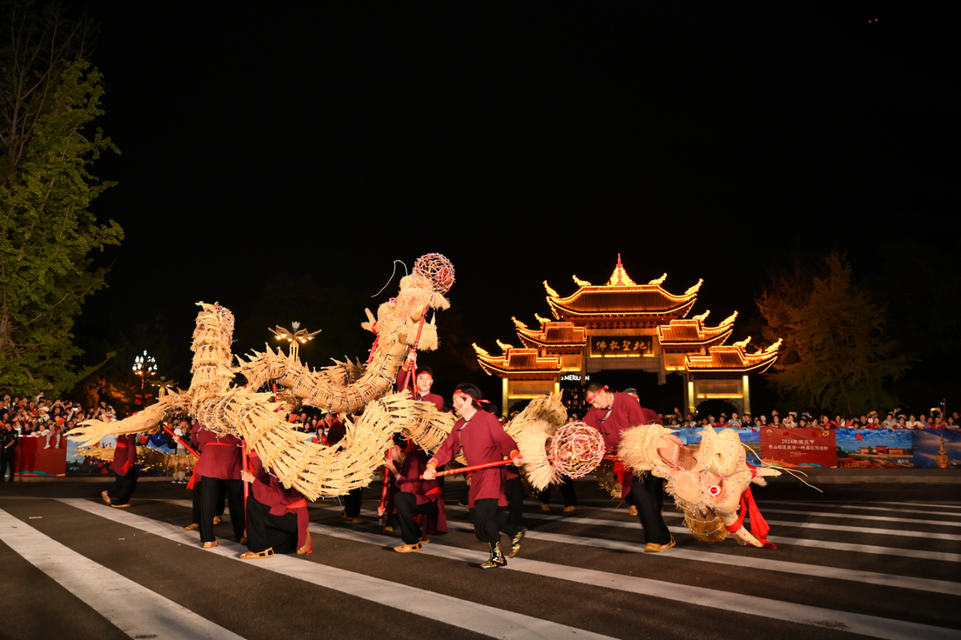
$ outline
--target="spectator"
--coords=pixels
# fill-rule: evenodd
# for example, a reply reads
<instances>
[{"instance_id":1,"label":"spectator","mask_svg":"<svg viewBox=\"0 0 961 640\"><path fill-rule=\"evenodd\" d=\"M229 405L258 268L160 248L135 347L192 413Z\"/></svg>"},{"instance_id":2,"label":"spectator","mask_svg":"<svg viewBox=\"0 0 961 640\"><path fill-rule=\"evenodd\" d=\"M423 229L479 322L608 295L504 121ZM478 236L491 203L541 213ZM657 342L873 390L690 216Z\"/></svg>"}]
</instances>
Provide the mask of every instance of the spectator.
<instances>
[{"instance_id":1,"label":"spectator","mask_svg":"<svg viewBox=\"0 0 961 640\"><path fill-rule=\"evenodd\" d=\"M0 429L0 483L6 479L6 471L9 465L10 473L10 482L13 482L15 473L14 464L14 455L18 440L17 434L13 430L11 423L4 423Z\"/></svg>"}]
</instances>

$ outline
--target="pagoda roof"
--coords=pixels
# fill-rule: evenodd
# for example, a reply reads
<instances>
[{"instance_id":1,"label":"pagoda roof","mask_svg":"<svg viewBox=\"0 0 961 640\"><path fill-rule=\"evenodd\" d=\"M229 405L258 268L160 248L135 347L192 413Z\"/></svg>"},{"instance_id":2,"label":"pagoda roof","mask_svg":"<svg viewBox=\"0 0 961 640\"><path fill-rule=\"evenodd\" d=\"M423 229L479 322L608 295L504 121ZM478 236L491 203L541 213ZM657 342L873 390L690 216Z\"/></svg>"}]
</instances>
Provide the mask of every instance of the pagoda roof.
<instances>
[{"instance_id":1,"label":"pagoda roof","mask_svg":"<svg viewBox=\"0 0 961 640\"><path fill-rule=\"evenodd\" d=\"M537 348L517 348L497 341L504 352L499 356L493 356L476 344L473 344L481 368L489 375L496 375L503 378L518 379L552 379L559 375L561 368L561 359L557 356L540 356Z\"/></svg>"},{"instance_id":2,"label":"pagoda roof","mask_svg":"<svg viewBox=\"0 0 961 640\"><path fill-rule=\"evenodd\" d=\"M530 328L524 323L512 317L518 336L525 348L580 349L586 345L587 339L586 329L576 325L572 322L557 322L536 316L540 324L540 329L536 330Z\"/></svg>"},{"instance_id":3,"label":"pagoda roof","mask_svg":"<svg viewBox=\"0 0 961 640\"><path fill-rule=\"evenodd\" d=\"M700 377L707 373L711 377L715 377L720 374L739 375L750 373L763 373L776 361L782 340L779 340L766 348L757 350L754 354L747 354L746 347L751 338L729 345L721 345L710 347L708 355L687 355L686 360L687 370L693 375Z\"/></svg>"},{"instance_id":4,"label":"pagoda roof","mask_svg":"<svg viewBox=\"0 0 961 640\"><path fill-rule=\"evenodd\" d=\"M644 320L668 321L672 319L685 316L693 305L703 280L691 287L683 295L675 295L666 291L661 285L666 278L666 274L646 284L637 284L626 274L619 254L617 264L609 281L603 285L593 285L574 276L575 283L580 287L572 296L562 297L544 281L548 302L555 318L579 322L592 318L628 317Z\"/></svg>"},{"instance_id":5,"label":"pagoda roof","mask_svg":"<svg viewBox=\"0 0 961 640\"><path fill-rule=\"evenodd\" d=\"M733 324L738 315L736 311L715 327L708 327L703 323L710 311L706 312L690 319L672 319L668 325L661 325L657 327L660 344L667 351L671 352L686 351L723 344L733 331Z\"/></svg>"}]
</instances>

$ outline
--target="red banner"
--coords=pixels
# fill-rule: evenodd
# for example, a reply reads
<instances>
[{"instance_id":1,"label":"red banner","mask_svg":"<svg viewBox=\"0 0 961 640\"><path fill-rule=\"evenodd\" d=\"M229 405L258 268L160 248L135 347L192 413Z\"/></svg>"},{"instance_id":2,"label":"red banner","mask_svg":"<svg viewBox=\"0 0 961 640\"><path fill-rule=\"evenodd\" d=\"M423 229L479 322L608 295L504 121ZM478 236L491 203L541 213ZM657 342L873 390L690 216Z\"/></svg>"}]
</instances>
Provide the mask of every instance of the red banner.
<instances>
[{"instance_id":1,"label":"red banner","mask_svg":"<svg viewBox=\"0 0 961 640\"><path fill-rule=\"evenodd\" d=\"M789 466L837 467L837 444L834 430L823 430L815 428L779 428L763 427L761 431L761 457L766 462L773 462Z\"/></svg>"},{"instance_id":2,"label":"red banner","mask_svg":"<svg viewBox=\"0 0 961 640\"><path fill-rule=\"evenodd\" d=\"M59 449L55 445L55 438L51 438L51 445L49 449L44 448L46 444L46 437L20 437L18 443L15 454L15 467L17 475L34 476L64 476L66 471L66 439L62 438Z\"/></svg>"}]
</instances>

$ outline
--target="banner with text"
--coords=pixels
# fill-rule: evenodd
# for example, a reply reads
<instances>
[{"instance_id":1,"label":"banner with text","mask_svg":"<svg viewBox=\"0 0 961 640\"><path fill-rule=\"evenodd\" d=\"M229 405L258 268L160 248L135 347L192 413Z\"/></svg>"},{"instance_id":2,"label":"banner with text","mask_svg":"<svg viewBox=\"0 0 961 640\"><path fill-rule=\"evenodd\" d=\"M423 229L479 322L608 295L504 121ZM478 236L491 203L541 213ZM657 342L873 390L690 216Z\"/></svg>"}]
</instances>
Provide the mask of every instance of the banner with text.
<instances>
[{"instance_id":1,"label":"banner with text","mask_svg":"<svg viewBox=\"0 0 961 640\"><path fill-rule=\"evenodd\" d=\"M774 428L766 427L761 430L760 438L762 459L766 462L772 462L788 466L837 467L837 448L834 430L823 430L815 428Z\"/></svg>"}]
</instances>

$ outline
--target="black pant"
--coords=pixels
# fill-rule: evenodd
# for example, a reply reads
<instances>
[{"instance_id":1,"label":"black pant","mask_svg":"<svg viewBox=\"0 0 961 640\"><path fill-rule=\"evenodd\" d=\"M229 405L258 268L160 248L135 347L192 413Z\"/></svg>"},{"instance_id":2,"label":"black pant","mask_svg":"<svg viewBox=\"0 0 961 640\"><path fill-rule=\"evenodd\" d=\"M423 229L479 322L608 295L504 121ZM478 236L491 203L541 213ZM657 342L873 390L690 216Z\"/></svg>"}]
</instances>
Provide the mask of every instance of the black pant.
<instances>
[{"instance_id":1,"label":"black pant","mask_svg":"<svg viewBox=\"0 0 961 640\"><path fill-rule=\"evenodd\" d=\"M226 480L204 476L201 486L201 496L200 529L202 542L210 542L215 540L213 519L216 514L220 491L225 487L231 521L236 539L239 541L243 536L245 524L242 480Z\"/></svg>"},{"instance_id":2,"label":"black pant","mask_svg":"<svg viewBox=\"0 0 961 640\"><path fill-rule=\"evenodd\" d=\"M420 514L436 518L438 508L436 502L428 502L418 506L415 494L404 492L397 492L394 497L394 504L396 508L401 530L402 538L405 544L416 544L422 536L422 530L415 520L415 515Z\"/></svg>"},{"instance_id":3,"label":"black pant","mask_svg":"<svg viewBox=\"0 0 961 640\"><path fill-rule=\"evenodd\" d=\"M112 505L124 505L129 504L130 499L135 491L138 477L138 471L136 467L131 467L124 476L117 475L115 485L107 491Z\"/></svg>"},{"instance_id":4,"label":"black pant","mask_svg":"<svg viewBox=\"0 0 961 640\"><path fill-rule=\"evenodd\" d=\"M363 488L357 488L350 491L344 498L344 510L347 517L354 518L358 517L361 509Z\"/></svg>"},{"instance_id":5,"label":"black pant","mask_svg":"<svg viewBox=\"0 0 961 640\"><path fill-rule=\"evenodd\" d=\"M507 527L499 529L510 537L512 537L522 529L524 492L521 479L518 477L505 481L505 495L508 501L507 523Z\"/></svg>"},{"instance_id":6,"label":"black pant","mask_svg":"<svg viewBox=\"0 0 961 640\"><path fill-rule=\"evenodd\" d=\"M275 553L291 553L297 551L298 533L298 520L296 514L290 513L280 516L270 514L270 507L260 503L256 500L251 492L247 500L247 518L248 550L258 553L272 547Z\"/></svg>"},{"instance_id":7,"label":"black pant","mask_svg":"<svg viewBox=\"0 0 961 640\"><path fill-rule=\"evenodd\" d=\"M474 525L476 535L481 542L495 544L500 541L500 532L510 529L507 513L499 508L497 499L480 499L475 501L475 505L472 511L472 521Z\"/></svg>"},{"instance_id":8,"label":"black pant","mask_svg":"<svg viewBox=\"0 0 961 640\"><path fill-rule=\"evenodd\" d=\"M202 479L197 479L194 483L193 489L192 506L192 523L201 523L201 511ZM221 485L221 489L218 498L214 515L222 517L225 510L226 498L226 485Z\"/></svg>"},{"instance_id":9,"label":"black pant","mask_svg":"<svg viewBox=\"0 0 961 640\"><path fill-rule=\"evenodd\" d=\"M671 535L661 513L663 506L663 490L664 480L647 472L642 479L634 475L628 500L637 507L639 520L644 530L646 543L667 544L671 541Z\"/></svg>"},{"instance_id":10,"label":"black pant","mask_svg":"<svg viewBox=\"0 0 961 640\"><path fill-rule=\"evenodd\" d=\"M573 481L569 476L562 476L562 481L558 486L561 492L564 502L564 506L577 506L576 494ZM548 504L550 500L553 485L549 485L539 493L539 499L541 503Z\"/></svg>"},{"instance_id":11,"label":"black pant","mask_svg":"<svg viewBox=\"0 0 961 640\"><path fill-rule=\"evenodd\" d=\"M10 474L10 481L14 481L15 469L15 449L5 449L0 455L0 482L5 481L8 467Z\"/></svg>"}]
</instances>

